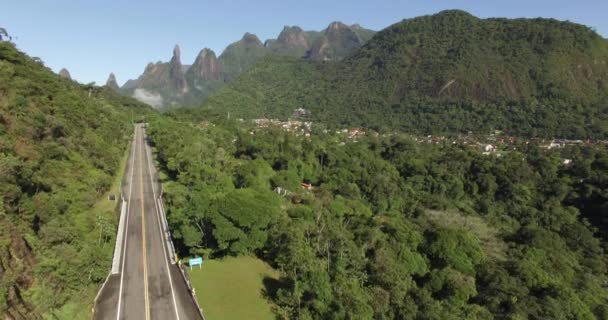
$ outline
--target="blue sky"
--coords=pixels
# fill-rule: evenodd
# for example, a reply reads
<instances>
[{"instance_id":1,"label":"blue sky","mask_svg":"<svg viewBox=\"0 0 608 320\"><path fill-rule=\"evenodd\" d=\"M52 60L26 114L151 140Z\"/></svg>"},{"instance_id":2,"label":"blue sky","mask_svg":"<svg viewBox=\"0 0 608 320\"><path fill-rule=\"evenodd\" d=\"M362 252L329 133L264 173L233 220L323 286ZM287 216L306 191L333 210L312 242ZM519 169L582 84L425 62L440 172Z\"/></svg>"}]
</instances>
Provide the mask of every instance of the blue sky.
<instances>
[{"instance_id":1,"label":"blue sky","mask_svg":"<svg viewBox=\"0 0 608 320\"><path fill-rule=\"evenodd\" d=\"M0 27L4 27L15 37L18 47L30 55L39 57L55 71L66 66L73 78L84 83L95 81L104 84L109 73L114 71L120 84L130 78L135 78L142 73L147 62L166 61L170 59L173 46L178 43L182 50L182 63L189 64L203 47L209 47L219 55L228 44L241 38L245 32L255 33L263 40L276 37L284 25L298 25L307 30L322 30L331 22L338 20L348 24L359 23L365 27L378 30L403 19L436 12L446 9L460 9L468 11L479 17L548 17L577 22L594 27L603 37L608 37L608 0L383 0L369 1L323 0L291 1L267 0L237 0L233 1L179 0L170 1L146 0L3 0L0 6Z\"/></svg>"}]
</instances>

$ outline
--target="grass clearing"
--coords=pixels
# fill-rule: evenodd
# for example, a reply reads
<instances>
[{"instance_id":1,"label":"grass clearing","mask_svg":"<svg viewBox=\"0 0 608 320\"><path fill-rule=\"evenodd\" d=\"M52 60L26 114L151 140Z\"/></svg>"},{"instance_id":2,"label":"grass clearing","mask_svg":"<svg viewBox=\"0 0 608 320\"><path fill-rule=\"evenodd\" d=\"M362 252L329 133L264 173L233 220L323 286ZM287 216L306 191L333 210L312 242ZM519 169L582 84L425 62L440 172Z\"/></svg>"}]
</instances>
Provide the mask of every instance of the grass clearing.
<instances>
[{"instance_id":1,"label":"grass clearing","mask_svg":"<svg viewBox=\"0 0 608 320\"><path fill-rule=\"evenodd\" d=\"M499 260L504 260L506 257L507 245L500 237L498 229L495 228L487 224L481 217L473 216L468 216L458 212L433 210L426 210L427 216L432 223L445 227L461 229L468 231L475 235L480 241L480 243L486 255Z\"/></svg>"},{"instance_id":2,"label":"grass clearing","mask_svg":"<svg viewBox=\"0 0 608 320\"><path fill-rule=\"evenodd\" d=\"M195 267L190 271L190 275L197 299L208 319L238 320L243 319L275 319L272 309L272 303L265 298L263 293L265 288L264 283L265 278L279 279L279 273L261 260L253 257L232 257L219 260L205 260L201 269Z\"/></svg>"},{"instance_id":3,"label":"grass clearing","mask_svg":"<svg viewBox=\"0 0 608 320\"><path fill-rule=\"evenodd\" d=\"M106 212L110 211L114 212L115 209L120 199L120 190L122 182L125 173L128 157L129 159L130 148L127 148L120 162L119 166L118 171L114 177L114 179L110 188L95 204L92 210L95 211ZM112 201L108 200L109 194L115 194L117 201Z\"/></svg>"}]
</instances>

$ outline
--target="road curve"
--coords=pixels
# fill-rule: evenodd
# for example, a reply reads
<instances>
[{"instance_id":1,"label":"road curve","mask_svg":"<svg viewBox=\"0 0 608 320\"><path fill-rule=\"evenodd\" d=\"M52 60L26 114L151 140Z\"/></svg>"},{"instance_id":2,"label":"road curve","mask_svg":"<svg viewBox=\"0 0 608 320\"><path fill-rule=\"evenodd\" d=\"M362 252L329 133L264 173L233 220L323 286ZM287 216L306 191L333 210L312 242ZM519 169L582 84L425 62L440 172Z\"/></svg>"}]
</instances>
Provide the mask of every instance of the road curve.
<instances>
[{"instance_id":1,"label":"road curve","mask_svg":"<svg viewBox=\"0 0 608 320\"><path fill-rule=\"evenodd\" d=\"M150 148L147 142L143 126L140 123L136 126L122 189L127 202L124 232L122 236L122 254L117 272L110 275L97 296L93 313L93 319L100 320L141 319L148 320L175 319L180 320L201 319L196 306L193 302L177 266L172 262L170 250L166 246L161 213L157 200L160 195L160 187Z\"/></svg>"}]
</instances>

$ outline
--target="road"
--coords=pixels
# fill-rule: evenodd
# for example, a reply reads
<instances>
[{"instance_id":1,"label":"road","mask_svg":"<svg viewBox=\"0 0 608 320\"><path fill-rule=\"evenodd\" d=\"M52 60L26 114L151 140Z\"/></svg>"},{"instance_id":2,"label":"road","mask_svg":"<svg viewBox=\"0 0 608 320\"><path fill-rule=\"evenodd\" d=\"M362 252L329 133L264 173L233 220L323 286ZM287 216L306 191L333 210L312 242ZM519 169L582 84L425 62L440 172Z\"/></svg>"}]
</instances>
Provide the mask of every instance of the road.
<instances>
[{"instance_id":1,"label":"road","mask_svg":"<svg viewBox=\"0 0 608 320\"><path fill-rule=\"evenodd\" d=\"M127 200L124 233L116 238L120 243L122 254L116 260L119 264L116 273L112 272L98 294L93 313L93 319L103 320L138 319L163 319L200 319L197 309L180 274L177 266L172 261L170 252L165 241L163 222L157 200L159 196L160 186L152 157L151 149L147 142L143 125L136 125L122 189Z\"/></svg>"}]
</instances>

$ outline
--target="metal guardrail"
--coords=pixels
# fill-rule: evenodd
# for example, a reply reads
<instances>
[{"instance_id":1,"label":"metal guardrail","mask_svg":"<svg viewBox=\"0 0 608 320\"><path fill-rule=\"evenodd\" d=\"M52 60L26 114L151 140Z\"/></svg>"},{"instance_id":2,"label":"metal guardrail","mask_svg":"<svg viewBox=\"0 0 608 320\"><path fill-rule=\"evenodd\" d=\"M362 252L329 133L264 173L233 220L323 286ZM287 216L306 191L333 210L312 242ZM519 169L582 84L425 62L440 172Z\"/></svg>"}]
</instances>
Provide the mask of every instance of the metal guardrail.
<instances>
[{"instance_id":1,"label":"metal guardrail","mask_svg":"<svg viewBox=\"0 0 608 320\"><path fill-rule=\"evenodd\" d=\"M159 183L160 187L160 193L157 200L159 211L161 215L163 233L165 236L166 248L168 248L170 257L172 264L177 265L179 271L182 279L184 282L189 292L189 296L190 296L199 313L200 317L204 320L206 320L204 314L202 307L199 304L194 295L193 288L187 276L184 271L181 267L181 264L177 263L175 251L170 230L168 224L164 207L163 197L164 193L163 186L158 177L158 172L155 172L156 179Z\"/></svg>"},{"instance_id":2,"label":"metal guardrail","mask_svg":"<svg viewBox=\"0 0 608 320\"><path fill-rule=\"evenodd\" d=\"M106 277L99 290L98 290L94 300L94 304L91 311L91 319L94 319L95 309L98 300L106 285L108 281L112 275L118 273L118 269L120 258L122 254L122 245L118 245L122 243L122 237L124 229L124 218L126 215L127 202L122 192L122 187L121 185L119 195L120 193L121 207L121 212L119 221L119 225L117 233L117 238L115 244L112 266L111 270ZM120 242L118 241L120 238Z\"/></svg>"},{"instance_id":3,"label":"metal guardrail","mask_svg":"<svg viewBox=\"0 0 608 320\"><path fill-rule=\"evenodd\" d=\"M162 218L163 229L166 239L164 240L168 243L167 248L169 248L172 262L172 264L176 264L176 258L175 251L171 235L166 218L166 213L164 207L163 196L162 183L161 186L161 194L157 200ZM178 269L182 278L188 289L190 297L197 308L202 319L206 320L204 315L203 308L200 306L193 293L193 288L190 281L184 271L181 267L181 264L177 264Z\"/></svg>"},{"instance_id":4,"label":"metal guardrail","mask_svg":"<svg viewBox=\"0 0 608 320\"><path fill-rule=\"evenodd\" d=\"M115 245L112 265L111 274L118 274L119 270L122 253L122 242L124 233L125 223L125 219L127 206L127 202L123 198L122 202L119 223Z\"/></svg>"},{"instance_id":5,"label":"metal guardrail","mask_svg":"<svg viewBox=\"0 0 608 320\"><path fill-rule=\"evenodd\" d=\"M160 196L157 200L158 206L160 210L162 223L163 233L165 237L166 246L170 252L169 253L171 260L172 264L175 264L177 262L175 258L176 254L175 253L175 249L172 240L171 234L169 230L168 225L166 218L166 214L164 210L163 202L161 197Z\"/></svg>"}]
</instances>

